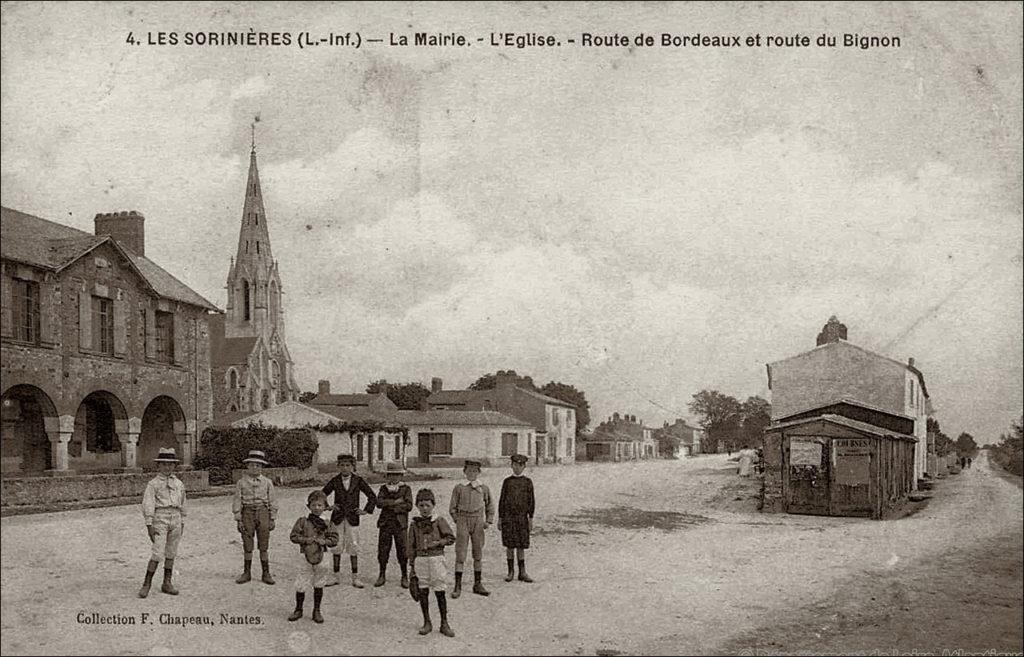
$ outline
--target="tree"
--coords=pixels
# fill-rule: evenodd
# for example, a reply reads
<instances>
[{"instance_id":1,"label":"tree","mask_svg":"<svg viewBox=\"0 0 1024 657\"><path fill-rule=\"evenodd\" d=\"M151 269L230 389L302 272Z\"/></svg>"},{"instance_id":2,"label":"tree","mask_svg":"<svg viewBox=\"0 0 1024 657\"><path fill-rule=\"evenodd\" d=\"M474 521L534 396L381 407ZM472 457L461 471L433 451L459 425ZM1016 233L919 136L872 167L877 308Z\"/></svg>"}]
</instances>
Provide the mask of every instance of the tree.
<instances>
[{"instance_id":1,"label":"tree","mask_svg":"<svg viewBox=\"0 0 1024 657\"><path fill-rule=\"evenodd\" d=\"M929 417L926 422L927 430L928 434L934 436L934 448L936 456L945 456L954 452L956 448L954 441L950 438L941 430L940 423L936 419Z\"/></svg>"},{"instance_id":2,"label":"tree","mask_svg":"<svg viewBox=\"0 0 1024 657\"><path fill-rule=\"evenodd\" d=\"M366 387L366 392L370 394L377 394L384 392L391 401L401 410L421 410L425 404L425 400L433 393L420 382L398 383L389 383L385 378L369 383Z\"/></svg>"},{"instance_id":3,"label":"tree","mask_svg":"<svg viewBox=\"0 0 1024 657\"><path fill-rule=\"evenodd\" d=\"M763 433L771 421L771 404L766 400L758 396L752 396L742 403L740 408L741 420L741 429L742 443L741 447L746 448L761 446Z\"/></svg>"},{"instance_id":4,"label":"tree","mask_svg":"<svg viewBox=\"0 0 1024 657\"><path fill-rule=\"evenodd\" d=\"M742 405L735 397L724 395L716 390L703 390L693 395L693 399L688 406L690 412L699 417L699 422L704 430L709 443L716 446L720 444L731 452L741 440L740 436L742 420Z\"/></svg>"},{"instance_id":5,"label":"tree","mask_svg":"<svg viewBox=\"0 0 1024 657\"><path fill-rule=\"evenodd\" d=\"M298 401L302 403L307 403L317 396L316 392L306 391L299 394Z\"/></svg>"},{"instance_id":6,"label":"tree","mask_svg":"<svg viewBox=\"0 0 1024 657\"><path fill-rule=\"evenodd\" d=\"M519 376L515 370L500 370L493 374L486 374L478 378L474 383L469 386L470 390L482 391L495 389L497 386L497 375L510 375L515 377L515 385L522 388L534 391L538 391L531 377L527 376Z\"/></svg>"},{"instance_id":7,"label":"tree","mask_svg":"<svg viewBox=\"0 0 1024 657\"><path fill-rule=\"evenodd\" d=\"M977 451L977 445L975 439L970 434L963 432L958 437L955 444L957 453L962 456L969 456L973 454Z\"/></svg>"},{"instance_id":8,"label":"tree","mask_svg":"<svg viewBox=\"0 0 1024 657\"><path fill-rule=\"evenodd\" d=\"M585 393L572 385L551 381L540 388L538 392L575 406L576 422L576 435L578 436L589 426L590 418L589 403L586 398Z\"/></svg>"}]
</instances>

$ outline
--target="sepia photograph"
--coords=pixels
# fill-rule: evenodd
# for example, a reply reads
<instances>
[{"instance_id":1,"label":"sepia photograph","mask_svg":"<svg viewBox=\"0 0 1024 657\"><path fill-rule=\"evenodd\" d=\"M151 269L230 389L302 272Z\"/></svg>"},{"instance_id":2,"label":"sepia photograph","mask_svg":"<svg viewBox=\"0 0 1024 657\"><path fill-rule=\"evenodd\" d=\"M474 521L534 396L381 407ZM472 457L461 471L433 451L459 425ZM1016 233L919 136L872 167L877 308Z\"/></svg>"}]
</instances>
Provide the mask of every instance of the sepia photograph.
<instances>
[{"instance_id":1,"label":"sepia photograph","mask_svg":"<svg viewBox=\"0 0 1024 657\"><path fill-rule=\"evenodd\" d=\"M1020 2L1 2L0 18L0 651L5 655L1024 655L1024 10Z\"/></svg>"}]
</instances>

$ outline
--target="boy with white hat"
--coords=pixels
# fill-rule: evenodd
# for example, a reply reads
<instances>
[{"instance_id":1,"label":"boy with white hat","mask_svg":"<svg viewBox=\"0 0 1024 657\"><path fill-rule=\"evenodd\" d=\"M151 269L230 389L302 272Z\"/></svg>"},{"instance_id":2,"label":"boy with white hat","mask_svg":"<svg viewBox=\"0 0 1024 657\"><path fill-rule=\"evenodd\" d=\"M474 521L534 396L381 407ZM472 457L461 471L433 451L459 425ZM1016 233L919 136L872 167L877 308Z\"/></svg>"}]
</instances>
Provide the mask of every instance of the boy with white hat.
<instances>
[{"instance_id":1,"label":"boy with white hat","mask_svg":"<svg viewBox=\"0 0 1024 657\"><path fill-rule=\"evenodd\" d=\"M251 581L251 569L254 533L259 547L262 570L261 580L268 585L276 584L269 570L269 534L274 529L278 507L274 497L274 487L272 481L261 473L263 467L269 465L262 450L250 450L247 458L242 461L246 464L247 473L241 477L237 483L232 508L233 515L242 538L244 554L244 569L242 574L236 579L236 583L242 584Z\"/></svg>"},{"instance_id":2,"label":"boy with white hat","mask_svg":"<svg viewBox=\"0 0 1024 657\"><path fill-rule=\"evenodd\" d=\"M413 498L411 488L400 480L405 471L400 463L391 462L386 465L385 475L388 481L380 487L375 503L380 510L377 523L378 531L378 551L379 573L375 586L383 586L386 582L385 573L390 556L391 546L394 543L398 563L401 570L401 587L407 589L409 585L407 567L406 544L406 535L408 527L408 516L413 508Z\"/></svg>"},{"instance_id":3,"label":"boy with white hat","mask_svg":"<svg viewBox=\"0 0 1024 657\"><path fill-rule=\"evenodd\" d=\"M152 548L143 585L137 594L143 599L148 596L154 574L162 558L164 562L164 577L161 592L176 596L179 592L174 586L172 581L174 561L183 531L183 521L186 514L186 496L184 483L173 473L179 461L173 448L161 448L155 460L158 467L159 474L148 482L142 499L142 509Z\"/></svg>"}]
</instances>

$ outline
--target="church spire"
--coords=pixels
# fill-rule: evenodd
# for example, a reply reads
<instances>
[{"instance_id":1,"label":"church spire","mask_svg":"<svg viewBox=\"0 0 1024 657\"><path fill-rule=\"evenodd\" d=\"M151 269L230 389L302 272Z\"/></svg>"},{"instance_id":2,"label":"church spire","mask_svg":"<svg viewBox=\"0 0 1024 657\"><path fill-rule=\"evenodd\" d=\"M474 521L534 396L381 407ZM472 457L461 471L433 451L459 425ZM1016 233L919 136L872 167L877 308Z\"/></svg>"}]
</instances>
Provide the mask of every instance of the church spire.
<instances>
[{"instance_id":1,"label":"church spire","mask_svg":"<svg viewBox=\"0 0 1024 657\"><path fill-rule=\"evenodd\" d=\"M237 252L235 262L253 265L257 263L266 264L272 263L272 254L258 169L256 153L253 145L250 155L250 159Z\"/></svg>"}]
</instances>

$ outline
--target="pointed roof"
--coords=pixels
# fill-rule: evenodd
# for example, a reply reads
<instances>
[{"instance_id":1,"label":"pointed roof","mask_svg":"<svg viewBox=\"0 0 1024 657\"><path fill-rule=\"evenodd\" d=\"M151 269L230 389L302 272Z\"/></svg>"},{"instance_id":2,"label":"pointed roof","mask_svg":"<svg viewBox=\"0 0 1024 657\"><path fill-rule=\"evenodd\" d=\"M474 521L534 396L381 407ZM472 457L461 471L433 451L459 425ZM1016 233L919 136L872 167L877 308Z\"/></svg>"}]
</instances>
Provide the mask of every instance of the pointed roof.
<instances>
[{"instance_id":1,"label":"pointed roof","mask_svg":"<svg viewBox=\"0 0 1024 657\"><path fill-rule=\"evenodd\" d=\"M272 264L272 255L261 186L260 182L255 149L250 152L250 161L237 252L235 260L237 264L244 261L265 263Z\"/></svg>"}]
</instances>

